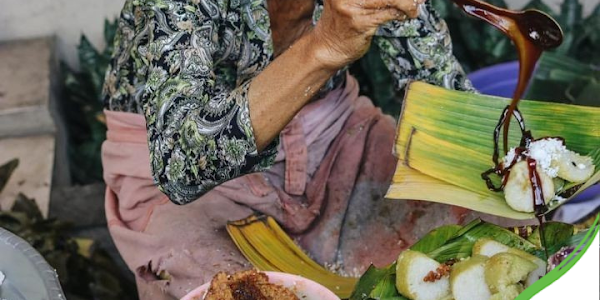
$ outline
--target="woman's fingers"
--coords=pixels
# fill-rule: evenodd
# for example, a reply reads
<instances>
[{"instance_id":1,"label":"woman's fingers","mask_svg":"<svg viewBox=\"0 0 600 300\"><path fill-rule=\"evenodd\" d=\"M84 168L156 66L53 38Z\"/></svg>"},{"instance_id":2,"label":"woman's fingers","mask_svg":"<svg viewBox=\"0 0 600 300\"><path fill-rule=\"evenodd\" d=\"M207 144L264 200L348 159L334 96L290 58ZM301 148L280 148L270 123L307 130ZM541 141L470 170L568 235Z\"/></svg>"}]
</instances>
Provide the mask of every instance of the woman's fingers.
<instances>
[{"instance_id":1,"label":"woman's fingers","mask_svg":"<svg viewBox=\"0 0 600 300\"><path fill-rule=\"evenodd\" d=\"M368 10L361 18L363 19L364 25L368 25L370 27L377 27L382 24L394 20L398 20L403 21L409 19L406 13L397 9L393 8L377 10Z\"/></svg>"},{"instance_id":2,"label":"woman's fingers","mask_svg":"<svg viewBox=\"0 0 600 300\"><path fill-rule=\"evenodd\" d=\"M368 49L374 34L379 26L392 20L404 20L418 17L419 7L425 0L326 0L321 18L312 33L317 36L316 41L322 41L315 47L320 47L324 64L330 67L342 67L364 55Z\"/></svg>"},{"instance_id":3,"label":"woman's fingers","mask_svg":"<svg viewBox=\"0 0 600 300\"><path fill-rule=\"evenodd\" d=\"M360 8L364 9L375 10L380 10L395 9L400 11L410 18L414 18L418 17L418 6L424 2L424 0L357 0L354 4Z\"/></svg>"},{"instance_id":4,"label":"woman's fingers","mask_svg":"<svg viewBox=\"0 0 600 300\"><path fill-rule=\"evenodd\" d=\"M374 12L367 16L365 16L364 22L369 24L365 28L368 28L367 33L369 35L373 35L377 29L379 25L386 23L393 20L398 20L403 21L408 19L407 15L403 12L395 9L384 9L386 10L381 10Z\"/></svg>"}]
</instances>

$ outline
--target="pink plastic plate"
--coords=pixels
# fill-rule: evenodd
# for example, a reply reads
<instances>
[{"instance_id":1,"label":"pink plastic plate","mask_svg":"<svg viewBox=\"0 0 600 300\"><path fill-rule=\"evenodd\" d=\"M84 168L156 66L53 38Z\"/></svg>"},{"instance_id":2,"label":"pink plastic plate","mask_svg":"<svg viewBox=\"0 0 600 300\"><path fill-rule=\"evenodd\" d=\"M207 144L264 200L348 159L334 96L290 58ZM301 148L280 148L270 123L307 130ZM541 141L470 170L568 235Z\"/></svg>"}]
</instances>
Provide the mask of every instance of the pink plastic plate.
<instances>
[{"instance_id":1,"label":"pink plastic plate","mask_svg":"<svg viewBox=\"0 0 600 300\"><path fill-rule=\"evenodd\" d=\"M269 282L284 286L290 289L297 295L299 299L306 300L341 300L335 294L323 286L315 282L297 275L275 272L265 272L269 278ZM202 300L210 285L210 282L197 288L182 298L181 300Z\"/></svg>"}]
</instances>

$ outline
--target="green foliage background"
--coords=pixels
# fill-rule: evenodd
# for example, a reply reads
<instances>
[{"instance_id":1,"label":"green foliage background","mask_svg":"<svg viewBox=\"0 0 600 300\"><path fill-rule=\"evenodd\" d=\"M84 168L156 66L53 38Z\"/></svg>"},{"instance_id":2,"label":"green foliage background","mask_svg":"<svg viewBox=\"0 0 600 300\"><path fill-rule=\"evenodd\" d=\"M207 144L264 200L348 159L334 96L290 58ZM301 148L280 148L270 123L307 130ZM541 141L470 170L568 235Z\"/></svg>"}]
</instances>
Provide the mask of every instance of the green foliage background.
<instances>
[{"instance_id":1,"label":"green foliage background","mask_svg":"<svg viewBox=\"0 0 600 300\"><path fill-rule=\"evenodd\" d=\"M72 179L75 184L86 184L102 180L102 167L100 157L101 144L106 139L106 126L103 120L102 88L106 71L113 51L112 47L117 27L117 21L110 22L106 19L104 27L104 37L107 47L101 51L96 49L84 35L81 36L78 52L80 67L79 71L74 70L64 63L61 64L63 80L63 108L65 113L69 138L69 154Z\"/></svg>"}]
</instances>

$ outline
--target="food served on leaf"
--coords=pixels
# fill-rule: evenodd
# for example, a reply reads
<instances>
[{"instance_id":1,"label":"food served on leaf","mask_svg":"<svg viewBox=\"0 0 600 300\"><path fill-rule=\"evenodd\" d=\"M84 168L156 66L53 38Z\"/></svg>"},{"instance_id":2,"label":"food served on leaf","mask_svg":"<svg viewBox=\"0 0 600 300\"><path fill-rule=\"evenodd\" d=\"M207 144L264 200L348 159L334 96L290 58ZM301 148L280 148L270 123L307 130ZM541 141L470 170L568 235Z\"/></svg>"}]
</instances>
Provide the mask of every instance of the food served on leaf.
<instances>
[{"instance_id":1,"label":"food served on leaf","mask_svg":"<svg viewBox=\"0 0 600 300\"><path fill-rule=\"evenodd\" d=\"M485 281L490 290L493 294L489 299L493 300L508 299L513 299L524 290L524 286L522 283L528 278L530 273L537 269L537 265L530 261L518 255L510 253L499 253L489 258L485 266Z\"/></svg>"},{"instance_id":2,"label":"food served on leaf","mask_svg":"<svg viewBox=\"0 0 600 300\"><path fill-rule=\"evenodd\" d=\"M526 287L530 286L546 274L547 267L545 261L524 251L514 248L509 247L496 241L489 239L481 239L477 241L473 247L473 255L479 255L487 257L492 257L497 254L502 253L509 253L520 257L527 260L536 265L536 268L529 273L529 275L524 282Z\"/></svg>"},{"instance_id":3,"label":"food served on leaf","mask_svg":"<svg viewBox=\"0 0 600 300\"><path fill-rule=\"evenodd\" d=\"M422 253L415 251L407 250L401 253L397 261L396 274L396 286L399 292L411 299L418 300L432 300L445 299L450 295L449 280L448 278L450 267L444 264L441 264Z\"/></svg>"},{"instance_id":4,"label":"food served on leaf","mask_svg":"<svg viewBox=\"0 0 600 300\"><path fill-rule=\"evenodd\" d=\"M496 191L503 191L507 204L515 210L528 213L535 212L540 214L545 212L545 207L552 201L554 205L563 202L568 196L569 188L579 185L591 178L595 170L594 160L589 156L583 156L567 149L565 142L562 138L545 138L533 140L530 133L523 128L523 138L520 146L511 149L501 161L497 160L497 148L495 154L496 167L482 175L486 180L490 189ZM501 187L495 187L487 176L492 173L499 175L502 179Z\"/></svg>"},{"instance_id":5,"label":"food served on leaf","mask_svg":"<svg viewBox=\"0 0 600 300\"><path fill-rule=\"evenodd\" d=\"M211 282L210 286L203 300L299 300L299 298L289 289L280 285L270 283L267 274L253 270L244 271L229 275L222 272L215 275Z\"/></svg>"},{"instance_id":6,"label":"food served on leaf","mask_svg":"<svg viewBox=\"0 0 600 300\"><path fill-rule=\"evenodd\" d=\"M513 300L526 289L544 277L548 271L565 260L566 256L573 252L574 246L582 244L595 233L588 230L576 232L575 226L563 223L551 222L545 224L545 233L541 233L538 227L529 226L510 230L480 220L476 220L464 226L450 225L440 227L432 231L407 250L400 253L397 261L388 267L380 268L370 267L360 279L349 300L393 299L410 300ZM546 248L540 246L540 234L545 234Z\"/></svg>"},{"instance_id":7,"label":"food served on leaf","mask_svg":"<svg viewBox=\"0 0 600 300\"><path fill-rule=\"evenodd\" d=\"M533 262L538 258L529 258L530 254L502 245L484 245L485 250L493 250L490 252L498 252L489 257L473 253L473 256L450 266L446 264L441 264L422 253L415 251L407 250L400 254L396 266L396 286L399 293L412 300L442 300L446 299L465 300L490 300L513 299L528 286L540 278L538 274L539 265ZM543 268L542 277L545 273L545 262Z\"/></svg>"},{"instance_id":8,"label":"food served on leaf","mask_svg":"<svg viewBox=\"0 0 600 300\"><path fill-rule=\"evenodd\" d=\"M399 160L393 180L386 197L390 199L430 201L464 207L480 212L515 219L532 219L536 215L534 211L526 212L516 210L508 205L504 191L491 191L481 177L483 171L496 166L492 156L495 144L492 134L509 100L483 95L447 90L419 82L414 82L408 87L399 121L394 152ZM600 130L600 108L547 102L523 100L519 105L518 115L522 116L527 129L536 138L561 136L564 140L567 149L560 158L555 158L550 168L562 169L567 174L558 175L552 180L555 190L548 201L548 212L552 211L569 201L588 188L600 181ZM521 141L520 126L512 126L508 148L519 146ZM490 177L494 186L499 188L503 178L492 173ZM505 153L498 152L497 163L504 162ZM531 193L519 193L514 199L528 198ZM584 182L579 181L584 174L593 172L592 176ZM542 146L535 138L530 138L534 147ZM577 169L567 168L568 164L573 162L577 163ZM518 204L533 205L523 200ZM500 125L498 136L502 129Z\"/></svg>"},{"instance_id":9,"label":"food served on leaf","mask_svg":"<svg viewBox=\"0 0 600 300\"><path fill-rule=\"evenodd\" d=\"M484 256L474 255L471 258L457 263L453 267L450 277L451 290L455 300L485 299L489 299L491 296L491 292L485 280L485 270L486 264L489 258Z\"/></svg>"}]
</instances>

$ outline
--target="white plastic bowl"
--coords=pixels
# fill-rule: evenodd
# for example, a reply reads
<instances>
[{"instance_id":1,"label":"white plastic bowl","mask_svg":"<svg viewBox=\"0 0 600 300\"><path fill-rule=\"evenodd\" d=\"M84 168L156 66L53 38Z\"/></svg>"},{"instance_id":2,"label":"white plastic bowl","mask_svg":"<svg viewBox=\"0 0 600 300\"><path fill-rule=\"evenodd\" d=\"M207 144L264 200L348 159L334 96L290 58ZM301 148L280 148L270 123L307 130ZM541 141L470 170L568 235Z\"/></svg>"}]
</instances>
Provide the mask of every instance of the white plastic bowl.
<instances>
[{"instance_id":1,"label":"white plastic bowl","mask_svg":"<svg viewBox=\"0 0 600 300\"><path fill-rule=\"evenodd\" d=\"M0 289L0 299L19 300L39 299L50 300L65 300L56 272L33 247L24 240L10 232L0 227L0 270L5 277Z\"/></svg>"},{"instance_id":2,"label":"white plastic bowl","mask_svg":"<svg viewBox=\"0 0 600 300\"><path fill-rule=\"evenodd\" d=\"M275 272L264 272L269 277L269 283L278 284L290 289L297 295L299 299L306 300L341 300L333 292L321 285L313 281L300 276L290 274ZM204 297L210 285L210 282L197 288L182 298L180 300L202 300Z\"/></svg>"}]
</instances>

